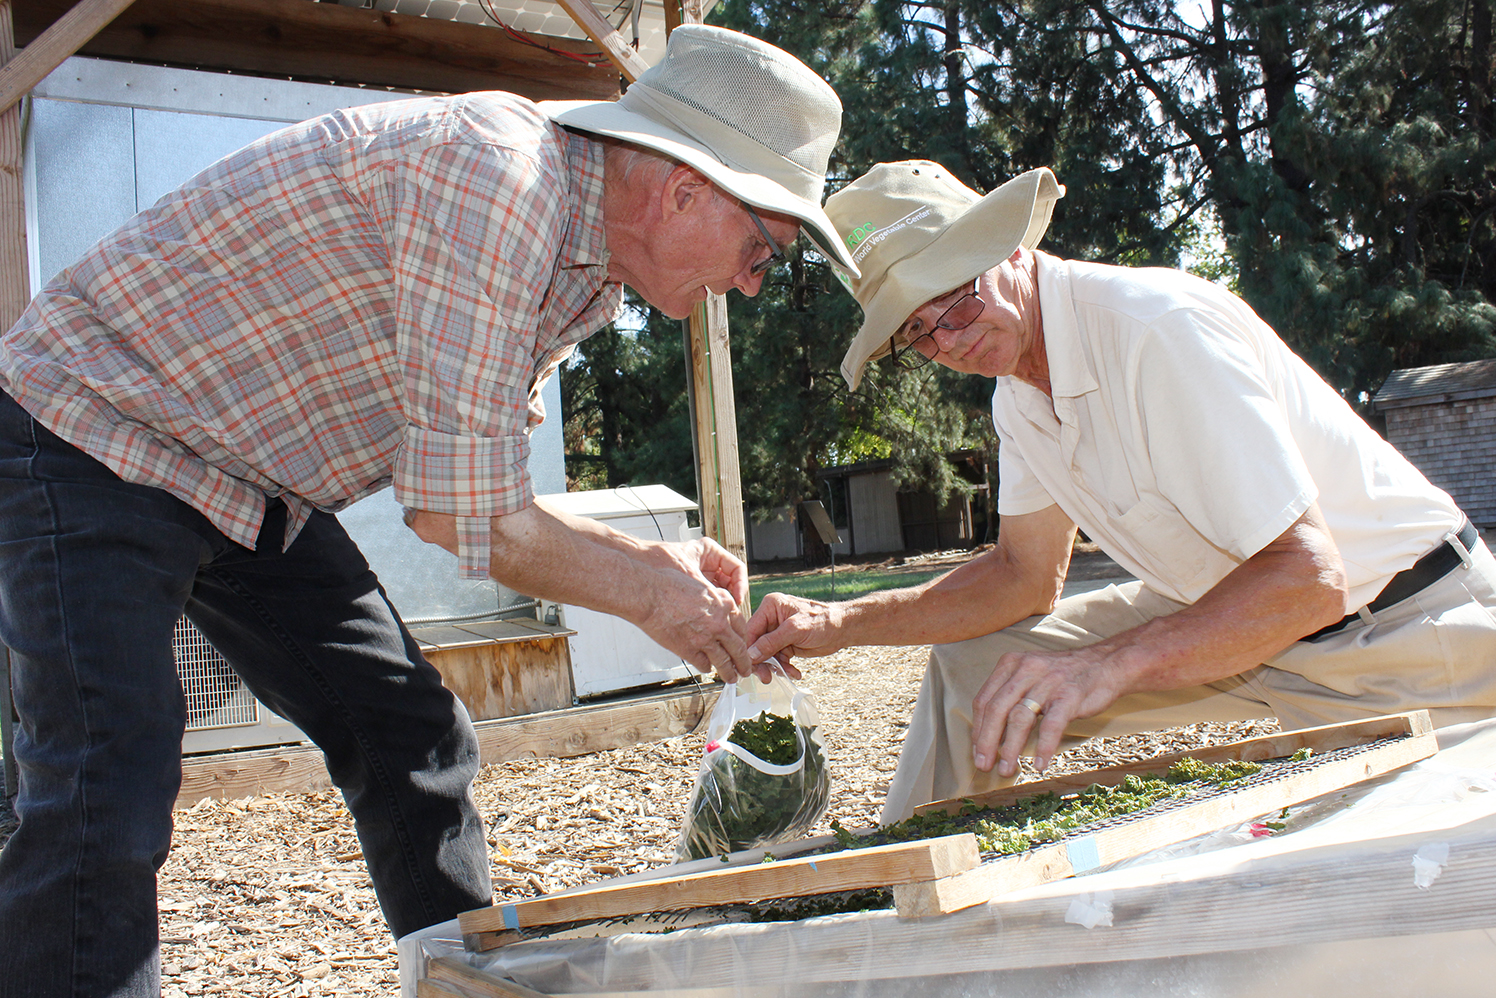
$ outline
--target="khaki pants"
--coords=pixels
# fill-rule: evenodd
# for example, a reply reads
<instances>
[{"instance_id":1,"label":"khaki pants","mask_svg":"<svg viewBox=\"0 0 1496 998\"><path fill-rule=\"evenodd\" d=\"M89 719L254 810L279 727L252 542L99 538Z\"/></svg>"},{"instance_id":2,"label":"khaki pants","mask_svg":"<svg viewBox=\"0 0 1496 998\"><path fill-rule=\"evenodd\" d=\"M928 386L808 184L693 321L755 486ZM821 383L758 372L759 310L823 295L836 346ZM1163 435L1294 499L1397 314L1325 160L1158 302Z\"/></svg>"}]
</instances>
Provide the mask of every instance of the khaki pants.
<instances>
[{"instance_id":1,"label":"khaki pants","mask_svg":"<svg viewBox=\"0 0 1496 998\"><path fill-rule=\"evenodd\" d=\"M1089 738L1161 729L1206 721L1233 721L1276 717L1285 730L1428 707L1436 727L1496 716L1496 562L1483 542L1477 543L1470 569L1461 566L1412 597L1312 643L1301 640L1254 670L1208 685L1124 696L1101 714L1072 722L1061 748L1072 747ZM907 818L917 804L994 790L1014 782L975 768L971 756L971 703L1002 653L1019 650L1062 650L1083 647L1184 607L1134 581L1061 600L1052 614L1033 617L991 635L934 647L881 818L885 824Z\"/></svg>"}]
</instances>

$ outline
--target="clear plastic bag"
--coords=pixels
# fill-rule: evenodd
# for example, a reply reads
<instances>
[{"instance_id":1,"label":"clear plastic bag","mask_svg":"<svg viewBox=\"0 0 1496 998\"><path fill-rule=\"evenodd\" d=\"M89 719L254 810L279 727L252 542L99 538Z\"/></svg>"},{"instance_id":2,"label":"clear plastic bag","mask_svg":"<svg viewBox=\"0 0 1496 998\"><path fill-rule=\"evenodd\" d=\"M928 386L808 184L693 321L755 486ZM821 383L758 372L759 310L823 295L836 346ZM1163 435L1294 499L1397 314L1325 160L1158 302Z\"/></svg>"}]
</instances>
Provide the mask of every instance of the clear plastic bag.
<instances>
[{"instance_id":1,"label":"clear plastic bag","mask_svg":"<svg viewBox=\"0 0 1496 998\"><path fill-rule=\"evenodd\" d=\"M825 812L830 798L830 779L815 699L776 668L768 685L752 677L724 687L709 721L705 751L676 850L677 861L705 858L803 837Z\"/></svg>"}]
</instances>

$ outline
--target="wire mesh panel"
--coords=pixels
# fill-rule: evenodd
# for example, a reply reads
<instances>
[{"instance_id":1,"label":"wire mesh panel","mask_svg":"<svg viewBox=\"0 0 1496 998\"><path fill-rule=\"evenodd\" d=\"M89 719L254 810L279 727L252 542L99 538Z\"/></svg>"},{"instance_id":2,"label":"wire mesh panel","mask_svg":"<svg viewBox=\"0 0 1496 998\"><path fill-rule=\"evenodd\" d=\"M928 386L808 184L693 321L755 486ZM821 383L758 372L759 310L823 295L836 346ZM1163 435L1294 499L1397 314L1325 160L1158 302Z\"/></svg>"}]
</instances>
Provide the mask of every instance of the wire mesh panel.
<instances>
[{"instance_id":1,"label":"wire mesh panel","mask_svg":"<svg viewBox=\"0 0 1496 998\"><path fill-rule=\"evenodd\" d=\"M187 700L187 731L243 725L253 725L259 722L258 703L226 661L189 620L184 617L177 622L173 639L173 652L177 671Z\"/></svg>"}]
</instances>

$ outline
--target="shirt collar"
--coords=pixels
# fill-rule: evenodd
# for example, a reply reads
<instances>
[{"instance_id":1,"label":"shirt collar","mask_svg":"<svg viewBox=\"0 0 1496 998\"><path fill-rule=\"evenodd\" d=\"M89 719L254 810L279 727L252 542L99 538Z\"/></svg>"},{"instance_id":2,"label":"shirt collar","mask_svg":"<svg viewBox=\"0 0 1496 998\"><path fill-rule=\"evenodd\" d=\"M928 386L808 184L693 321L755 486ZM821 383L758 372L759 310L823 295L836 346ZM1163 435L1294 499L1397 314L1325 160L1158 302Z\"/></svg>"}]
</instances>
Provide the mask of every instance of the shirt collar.
<instances>
[{"instance_id":1,"label":"shirt collar","mask_svg":"<svg viewBox=\"0 0 1496 998\"><path fill-rule=\"evenodd\" d=\"M1070 292L1070 275L1068 262L1045 253L1035 252L1043 332L1053 398L1076 397L1098 390L1099 385L1084 350Z\"/></svg>"},{"instance_id":2,"label":"shirt collar","mask_svg":"<svg viewBox=\"0 0 1496 998\"><path fill-rule=\"evenodd\" d=\"M571 224L561 253L562 265L570 267L606 267L609 259L604 224L604 144L584 133L569 131L553 125L567 139L566 160L574 175L576 196Z\"/></svg>"}]
</instances>

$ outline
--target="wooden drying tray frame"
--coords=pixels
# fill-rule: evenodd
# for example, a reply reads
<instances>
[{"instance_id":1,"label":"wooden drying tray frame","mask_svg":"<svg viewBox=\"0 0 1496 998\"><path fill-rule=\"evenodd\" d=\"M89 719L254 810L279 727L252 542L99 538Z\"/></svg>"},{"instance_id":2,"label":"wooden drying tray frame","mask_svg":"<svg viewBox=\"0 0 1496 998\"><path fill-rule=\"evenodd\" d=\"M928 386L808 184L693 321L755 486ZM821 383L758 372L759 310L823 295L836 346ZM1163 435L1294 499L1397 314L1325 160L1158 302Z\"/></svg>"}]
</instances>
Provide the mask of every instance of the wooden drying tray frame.
<instances>
[{"instance_id":1,"label":"wooden drying tray frame","mask_svg":"<svg viewBox=\"0 0 1496 998\"><path fill-rule=\"evenodd\" d=\"M487 950L531 937L523 929L662 912L891 887L900 916L920 917L960 910L1007 892L1082 873L1211 830L1275 811L1411 764L1438 751L1427 711L1418 711L1255 738L1225 745L1186 751L1129 764L1020 785L976 797L930 803L917 810L955 812L968 805L999 806L1044 793L1071 794L1097 784L1115 787L1129 775L1165 771L1181 758L1216 762L1279 760L1307 747L1319 756L1339 749L1389 741L1344 759L1330 760L1278 779L1206 797L1195 804L1183 803L1151 818L1146 811L1100 830L982 863L971 833L709 871L665 879L610 883L462 913L458 920L469 950ZM803 841L805 849L821 847L827 838Z\"/></svg>"},{"instance_id":2,"label":"wooden drying tray frame","mask_svg":"<svg viewBox=\"0 0 1496 998\"><path fill-rule=\"evenodd\" d=\"M1011 787L966 799L937 802L916 808L917 813L957 813L970 804L985 808L1001 807L1023 798L1045 793L1073 794L1093 785L1118 786L1129 776L1165 771L1185 757L1213 763L1238 761L1261 762L1284 759L1305 748L1319 756L1388 739L1382 744L1340 759L1327 759L1280 777L1210 795L1195 802L1184 801L1155 814L1149 808L1088 834L1083 832L937 880L893 887L895 906L902 917L919 917L948 913L988 901L999 894L1089 872L1152 850L1276 811L1373 778L1433 755L1438 750L1428 711L1419 711L1260 737L1226 745L1182 752L1100 770Z\"/></svg>"}]
</instances>

